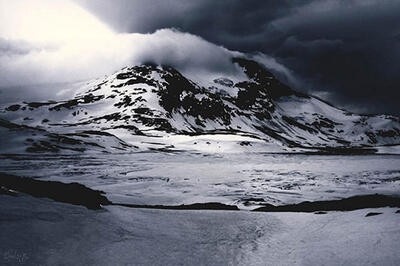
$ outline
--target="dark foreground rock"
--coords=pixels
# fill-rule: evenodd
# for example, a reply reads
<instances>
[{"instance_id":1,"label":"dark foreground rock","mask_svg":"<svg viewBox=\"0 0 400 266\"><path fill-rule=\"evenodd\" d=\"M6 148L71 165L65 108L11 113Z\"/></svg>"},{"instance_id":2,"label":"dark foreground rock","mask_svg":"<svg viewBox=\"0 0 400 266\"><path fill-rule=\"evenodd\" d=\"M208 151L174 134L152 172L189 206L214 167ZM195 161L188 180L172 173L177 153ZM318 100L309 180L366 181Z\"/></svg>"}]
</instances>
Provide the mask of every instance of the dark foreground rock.
<instances>
[{"instance_id":1,"label":"dark foreground rock","mask_svg":"<svg viewBox=\"0 0 400 266\"><path fill-rule=\"evenodd\" d=\"M25 193L35 197L44 198L49 198L59 202L61 202L84 206L90 209L101 209L101 205L115 205L133 208L159 209L182 210L239 210L237 206L224 204L215 202L203 203L197 203L186 205L171 206L159 205L142 205L113 203L109 201L102 191L93 190L79 183L72 183L68 184L55 181L43 181L25 177L21 177L4 173L0 173L0 194L12 195L13 196L17 195L14 191Z\"/></svg>"},{"instance_id":2,"label":"dark foreground rock","mask_svg":"<svg viewBox=\"0 0 400 266\"><path fill-rule=\"evenodd\" d=\"M76 183L67 184L54 181L44 181L21 177L2 173L0 173L0 187L3 187L3 190L10 190L22 192L30 195L36 197L53 199L53 200L61 202L84 206L90 209L101 209L101 205L108 205L112 203L104 196L103 197L104 192L91 189L83 185Z\"/></svg>"},{"instance_id":3,"label":"dark foreground rock","mask_svg":"<svg viewBox=\"0 0 400 266\"><path fill-rule=\"evenodd\" d=\"M351 197L338 200L322 201L308 202L304 202L297 204L284 205L280 206L276 206L268 204L262 207L256 209L253 211L266 212L310 212L333 211L350 211L359 209L370 208L393 207L400 207L400 197L395 197L377 194L371 195L364 195Z\"/></svg>"},{"instance_id":4,"label":"dark foreground rock","mask_svg":"<svg viewBox=\"0 0 400 266\"><path fill-rule=\"evenodd\" d=\"M84 206L90 209L100 209L106 205L113 205L132 208L145 209L187 210L240 210L236 205L228 205L216 202L198 203L183 205L167 206L169 205L142 205L136 204L114 203L108 200L103 191L93 190L79 183L72 183L68 184L56 181L45 181L2 173L0 173L0 194L15 196L20 192L28 194L35 197L46 198L61 202ZM264 203L262 207L258 208L252 211L265 212L313 212L317 214L325 214L326 211L349 211L367 208L396 207L400 208L400 197L389 196L377 194L367 195L358 196L337 200L306 202L295 204L276 206Z\"/></svg>"},{"instance_id":5,"label":"dark foreground rock","mask_svg":"<svg viewBox=\"0 0 400 266\"><path fill-rule=\"evenodd\" d=\"M216 202L210 202L208 203L197 203L186 205L169 206L167 205L145 205L125 204L121 204L113 203L113 205L115 205L133 208L138 208L155 209L159 209L180 210L239 210L238 206L232 205L228 205Z\"/></svg>"},{"instance_id":6,"label":"dark foreground rock","mask_svg":"<svg viewBox=\"0 0 400 266\"><path fill-rule=\"evenodd\" d=\"M1 194L6 195L13 196L17 196L17 193L4 187L0 186L0 196Z\"/></svg>"},{"instance_id":7,"label":"dark foreground rock","mask_svg":"<svg viewBox=\"0 0 400 266\"><path fill-rule=\"evenodd\" d=\"M381 212L370 212L366 214L365 217L376 216L382 214Z\"/></svg>"}]
</instances>

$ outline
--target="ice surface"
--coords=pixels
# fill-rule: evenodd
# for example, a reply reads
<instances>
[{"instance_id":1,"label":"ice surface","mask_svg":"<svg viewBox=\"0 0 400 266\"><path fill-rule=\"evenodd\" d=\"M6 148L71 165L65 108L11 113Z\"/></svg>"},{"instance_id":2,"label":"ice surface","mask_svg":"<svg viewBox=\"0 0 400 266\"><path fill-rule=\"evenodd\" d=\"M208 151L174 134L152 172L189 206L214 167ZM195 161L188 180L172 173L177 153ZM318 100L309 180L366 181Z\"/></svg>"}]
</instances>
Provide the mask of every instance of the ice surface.
<instances>
[{"instance_id":1,"label":"ice surface","mask_svg":"<svg viewBox=\"0 0 400 266\"><path fill-rule=\"evenodd\" d=\"M113 206L107 207L105 211L90 211L85 208L26 196L15 197L0 195L0 265L7 265L397 265L400 260L399 245L400 241L399 216L393 208L372 209L383 214L365 218L370 209L347 212L330 212L324 215L297 213L265 213L221 211L175 211L135 209Z\"/></svg>"},{"instance_id":2,"label":"ice surface","mask_svg":"<svg viewBox=\"0 0 400 266\"><path fill-rule=\"evenodd\" d=\"M44 180L60 181L65 183L78 182L92 188L105 191L108 198L114 202L151 205L156 204L166 205L187 204L202 202L218 202L237 205L243 209L252 209L264 203L279 205L299 202L342 198L355 195L376 193L400 195L400 155L370 155L348 156L286 154L242 153L199 153L179 152L175 153L157 152L138 152L129 154L57 155L18 155L0 156L0 171L23 176L37 177Z\"/></svg>"}]
</instances>

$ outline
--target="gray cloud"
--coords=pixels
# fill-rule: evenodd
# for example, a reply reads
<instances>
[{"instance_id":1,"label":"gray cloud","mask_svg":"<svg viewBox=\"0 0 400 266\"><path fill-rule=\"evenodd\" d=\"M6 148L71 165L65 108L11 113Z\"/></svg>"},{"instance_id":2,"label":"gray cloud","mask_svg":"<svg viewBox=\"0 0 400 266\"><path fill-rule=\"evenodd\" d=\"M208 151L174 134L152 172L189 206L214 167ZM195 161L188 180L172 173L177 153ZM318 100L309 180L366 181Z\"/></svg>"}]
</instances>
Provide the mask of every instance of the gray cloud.
<instances>
[{"instance_id":1,"label":"gray cloud","mask_svg":"<svg viewBox=\"0 0 400 266\"><path fill-rule=\"evenodd\" d=\"M57 82L64 82L94 78L110 73L126 66L150 62L162 65L170 65L184 72L197 72L201 71L212 72L230 75L236 71L231 61L232 56L242 55L241 53L232 51L204 40L200 37L188 33L184 33L171 29L162 29L150 34L115 34L88 49L85 45L77 46L75 42L61 44L57 47L38 46L25 42L0 39L0 59L1 69L0 76L0 86L16 86Z\"/></svg>"},{"instance_id":2,"label":"gray cloud","mask_svg":"<svg viewBox=\"0 0 400 266\"><path fill-rule=\"evenodd\" d=\"M7 40L3 38L0 37L0 55L5 56L10 56L27 54L33 50L36 49L40 50L40 48L34 46L26 42L18 40Z\"/></svg>"},{"instance_id":3,"label":"gray cloud","mask_svg":"<svg viewBox=\"0 0 400 266\"><path fill-rule=\"evenodd\" d=\"M1 102L17 101L31 99L35 99L39 96L48 96L44 98L62 97L62 92L73 83L110 74L126 66L136 65L150 62L162 65L168 65L176 68L191 78L200 79L205 76L212 79L222 76L236 76L243 74L238 67L232 64L231 58L242 54L212 43L198 36L173 29L160 29L150 33L120 33L113 31L105 24L93 15L69 0L37 0L33 3L29 0L22 0L11 2L4 0L0 0L0 89L2 93ZM259 56L262 61L277 72L289 77L290 72L273 59L265 56ZM183 6L180 10L185 10L193 7L189 4ZM70 21L73 15L75 20Z\"/></svg>"},{"instance_id":4,"label":"gray cloud","mask_svg":"<svg viewBox=\"0 0 400 266\"><path fill-rule=\"evenodd\" d=\"M196 74L211 75L215 78L221 76L233 76L238 75L238 68L232 64L231 58L242 54L238 52L230 51L225 48L206 41L200 37L188 33L184 33L171 29L162 29L150 34L114 34L106 38L96 46L76 45L76 42L61 44L57 47L51 47L47 49L47 45L39 46L24 42L1 39L0 46L0 88L6 96L1 97L0 102L6 102L21 100L36 99L40 95L52 98L58 97L61 92L73 82L95 78L110 74L125 66L136 65L149 62L161 65L168 65L176 68L190 77ZM284 72L285 68L272 60L265 58L264 63L279 72Z\"/></svg>"},{"instance_id":5,"label":"gray cloud","mask_svg":"<svg viewBox=\"0 0 400 266\"><path fill-rule=\"evenodd\" d=\"M159 28L174 27L201 36L207 40L234 50L246 52L262 52L273 57L280 63L291 69L299 81L296 87L300 90L318 93L334 103L356 111L400 114L398 104L400 81L398 73L400 65L400 2L395 0L354 0L344 1L322 0L296 1L221 0L217 1L205 0L196 1L176 0L151 0L145 1L129 0L75 0L80 4L95 14L121 32L151 32Z\"/></svg>"}]
</instances>

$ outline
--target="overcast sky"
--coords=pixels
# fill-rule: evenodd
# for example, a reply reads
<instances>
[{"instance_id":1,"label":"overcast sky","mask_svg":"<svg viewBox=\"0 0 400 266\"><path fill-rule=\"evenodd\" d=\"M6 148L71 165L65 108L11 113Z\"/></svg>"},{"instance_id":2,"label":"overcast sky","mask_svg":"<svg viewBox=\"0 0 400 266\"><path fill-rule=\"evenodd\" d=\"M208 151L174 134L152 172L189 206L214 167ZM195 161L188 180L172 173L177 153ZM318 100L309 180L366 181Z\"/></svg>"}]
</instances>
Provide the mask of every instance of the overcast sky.
<instances>
[{"instance_id":1,"label":"overcast sky","mask_svg":"<svg viewBox=\"0 0 400 266\"><path fill-rule=\"evenodd\" d=\"M169 63L181 66L193 66L222 72L227 63L226 58L233 51L266 54L266 66L279 68L294 77L296 89L308 92L355 112L400 114L400 0L261 0L56 0L13 0L0 0L0 89L7 87L24 86L36 83L65 82L98 76L115 70L125 65L150 59L160 63ZM48 91L40 91L41 96ZM177 30L158 30L172 28Z\"/></svg>"},{"instance_id":2,"label":"overcast sky","mask_svg":"<svg viewBox=\"0 0 400 266\"><path fill-rule=\"evenodd\" d=\"M300 78L299 89L312 92L353 110L370 113L383 112L400 115L400 0L311 0L307 1L291 0L198 0L194 1L180 0L77 0L77 2L95 14L116 30L122 32L152 32L157 29L172 27L201 36L207 40L224 46L232 50L247 52L259 51L274 57Z\"/></svg>"}]
</instances>

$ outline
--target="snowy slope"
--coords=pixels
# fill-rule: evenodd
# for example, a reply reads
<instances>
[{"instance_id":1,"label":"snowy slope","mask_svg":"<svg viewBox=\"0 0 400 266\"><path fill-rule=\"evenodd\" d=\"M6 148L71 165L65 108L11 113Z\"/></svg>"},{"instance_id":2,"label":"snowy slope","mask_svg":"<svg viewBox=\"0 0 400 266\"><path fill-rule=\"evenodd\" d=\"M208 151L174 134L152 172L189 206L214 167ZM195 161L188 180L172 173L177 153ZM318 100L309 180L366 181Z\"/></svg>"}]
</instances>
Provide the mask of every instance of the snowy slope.
<instances>
[{"instance_id":1,"label":"snowy slope","mask_svg":"<svg viewBox=\"0 0 400 266\"><path fill-rule=\"evenodd\" d=\"M105 146L114 148L113 141L117 139L142 149L218 151L222 152L259 151L269 152L324 151L345 152L400 144L400 118L385 115L375 116L356 115L336 108L314 97L296 92L276 79L273 74L255 61L242 58L233 58L232 63L243 72L235 77L205 76L194 75L186 77L172 67L149 64L127 68L104 78L89 82L72 97L64 101L30 102L17 103L3 107L0 113L0 117L15 124L27 126L55 134L82 134L82 132L100 132L109 136Z\"/></svg>"},{"instance_id":2,"label":"snowy slope","mask_svg":"<svg viewBox=\"0 0 400 266\"><path fill-rule=\"evenodd\" d=\"M64 134L52 133L41 128L31 127L23 125L19 125L0 119L0 135L5 137L0 138L1 154L9 154L29 152L61 152L65 153L86 152L100 152L104 153L117 152L127 152L136 150L136 147L129 144L109 133L97 131L83 131L79 133L68 133Z\"/></svg>"},{"instance_id":3,"label":"snowy slope","mask_svg":"<svg viewBox=\"0 0 400 266\"><path fill-rule=\"evenodd\" d=\"M400 258L399 248L400 232L398 225L400 217L394 208L366 209L349 212L330 212L324 215L309 213L260 213L241 211L175 211L135 209L113 206L107 207L107 211L89 211L85 208L22 195L18 197L0 195L1 204L0 209L2 231L0 235L1 265L242 265L398 265ZM381 212L379 216L365 217L368 212Z\"/></svg>"}]
</instances>

